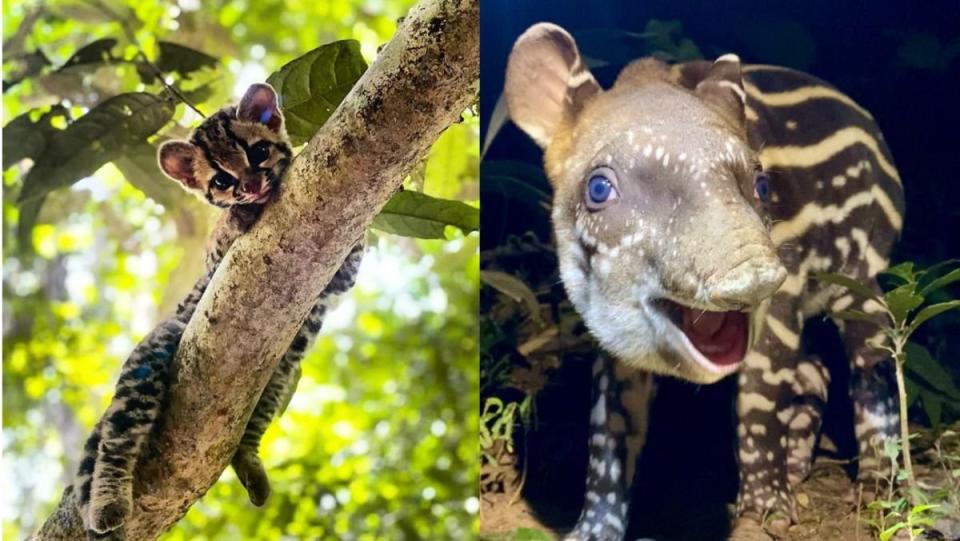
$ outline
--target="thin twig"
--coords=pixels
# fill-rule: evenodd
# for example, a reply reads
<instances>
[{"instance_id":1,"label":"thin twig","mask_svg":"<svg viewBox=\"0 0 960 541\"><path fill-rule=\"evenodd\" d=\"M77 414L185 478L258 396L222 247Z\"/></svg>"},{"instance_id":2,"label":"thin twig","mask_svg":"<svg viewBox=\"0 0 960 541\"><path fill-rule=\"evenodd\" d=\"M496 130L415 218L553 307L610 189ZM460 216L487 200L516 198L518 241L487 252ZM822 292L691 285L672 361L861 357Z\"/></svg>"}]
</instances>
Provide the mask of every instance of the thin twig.
<instances>
[{"instance_id":1,"label":"thin twig","mask_svg":"<svg viewBox=\"0 0 960 541\"><path fill-rule=\"evenodd\" d=\"M201 111L175 87L166 81L164 73L147 57L138 41L134 32L130 26L128 20L113 10L100 0L88 0L90 4L99 9L120 24L127 38L137 48L137 55L152 72L165 88L175 96L182 102L202 117L206 119L206 115Z\"/></svg>"},{"instance_id":2,"label":"thin twig","mask_svg":"<svg viewBox=\"0 0 960 541\"><path fill-rule=\"evenodd\" d=\"M861 538L860 534L861 518L860 516L863 499L863 483L857 483L857 495L856 512L855 535L855 540L860 541Z\"/></svg>"}]
</instances>

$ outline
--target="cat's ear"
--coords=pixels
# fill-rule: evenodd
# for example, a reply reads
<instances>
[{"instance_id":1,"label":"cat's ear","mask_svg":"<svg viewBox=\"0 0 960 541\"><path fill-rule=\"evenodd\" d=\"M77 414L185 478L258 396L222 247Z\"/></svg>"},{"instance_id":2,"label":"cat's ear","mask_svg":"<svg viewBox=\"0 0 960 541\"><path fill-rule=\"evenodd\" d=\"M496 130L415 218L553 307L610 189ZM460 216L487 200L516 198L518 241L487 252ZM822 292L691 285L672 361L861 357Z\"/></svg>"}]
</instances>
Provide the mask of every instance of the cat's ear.
<instances>
[{"instance_id":1,"label":"cat's ear","mask_svg":"<svg viewBox=\"0 0 960 541\"><path fill-rule=\"evenodd\" d=\"M182 141L170 141L161 145L158 153L161 169L167 176L181 183L186 189L199 189L199 183L194 172L194 164L198 157L196 146Z\"/></svg>"},{"instance_id":2,"label":"cat's ear","mask_svg":"<svg viewBox=\"0 0 960 541\"><path fill-rule=\"evenodd\" d=\"M283 118L278 106L277 92L268 84L258 83L250 86L241 101L237 109L237 117L243 120L260 123L265 125L275 132L279 131L283 124Z\"/></svg>"}]
</instances>

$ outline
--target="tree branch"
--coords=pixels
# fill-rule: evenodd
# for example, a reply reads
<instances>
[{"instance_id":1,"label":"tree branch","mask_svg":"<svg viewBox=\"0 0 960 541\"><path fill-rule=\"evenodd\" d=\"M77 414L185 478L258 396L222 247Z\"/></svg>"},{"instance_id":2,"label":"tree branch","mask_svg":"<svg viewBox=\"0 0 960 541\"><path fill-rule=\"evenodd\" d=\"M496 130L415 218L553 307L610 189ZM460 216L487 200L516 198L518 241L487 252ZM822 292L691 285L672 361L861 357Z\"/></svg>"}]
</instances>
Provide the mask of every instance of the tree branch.
<instances>
[{"instance_id":1,"label":"tree branch","mask_svg":"<svg viewBox=\"0 0 960 541\"><path fill-rule=\"evenodd\" d=\"M251 231L237 240L220 266L183 337L175 361L177 377L160 426L149 442L150 452L138 463L134 491L134 510L126 525L127 540L152 540L171 527L214 484L227 465L262 389L314 302L353 245L415 164L422 160L437 137L473 100L479 88L479 0L423 0L408 14L389 43L333 115L290 166L276 202L268 206ZM42 528L35 539L85 539L74 504L65 498L47 524L55 520L69 527L70 535L52 536Z\"/></svg>"}]
</instances>

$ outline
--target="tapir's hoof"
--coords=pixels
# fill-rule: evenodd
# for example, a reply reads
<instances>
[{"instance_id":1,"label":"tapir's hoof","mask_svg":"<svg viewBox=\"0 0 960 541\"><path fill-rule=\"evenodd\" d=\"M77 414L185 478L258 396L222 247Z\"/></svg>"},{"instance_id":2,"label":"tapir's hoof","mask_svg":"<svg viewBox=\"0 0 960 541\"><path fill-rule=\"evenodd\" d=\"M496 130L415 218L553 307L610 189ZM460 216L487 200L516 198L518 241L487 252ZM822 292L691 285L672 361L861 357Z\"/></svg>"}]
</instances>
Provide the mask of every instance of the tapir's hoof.
<instances>
[{"instance_id":1,"label":"tapir's hoof","mask_svg":"<svg viewBox=\"0 0 960 541\"><path fill-rule=\"evenodd\" d=\"M726 541L774 541L774 538L767 533L758 521L748 517L740 517L735 521L731 532Z\"/></svg>"}]
</instances>

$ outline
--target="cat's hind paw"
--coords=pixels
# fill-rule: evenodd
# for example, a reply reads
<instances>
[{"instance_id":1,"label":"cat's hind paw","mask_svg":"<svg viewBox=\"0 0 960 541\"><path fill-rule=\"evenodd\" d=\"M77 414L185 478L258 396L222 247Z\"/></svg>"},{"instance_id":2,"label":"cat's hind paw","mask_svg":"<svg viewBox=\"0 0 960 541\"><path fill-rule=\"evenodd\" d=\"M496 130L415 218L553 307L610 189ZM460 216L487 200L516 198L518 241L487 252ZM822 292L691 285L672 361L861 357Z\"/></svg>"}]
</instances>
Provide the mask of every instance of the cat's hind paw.
<instances>
[{"instance_id":1,"label":"cat's hind paw","mask_svg":"<svg viewBox=\"0 0 960 541\"><path fill-rule=\"evenodd\" d=\"M90 505L90 529L97 534L108 534L121 529L130 513L130 502L118 499L115 499L103 502L92 501ZM109 539L115 539L115 537L109 537Z\"/></svg>"},{"instance_id":2,"label":"cat's hind paw","mask_svg":"<svg viewBox=\"0 0 960 541\"><path fill-rule=\"evenodd\" d=\"M231 463L241 483L247 491L251 502L256 506L263 506L270 495L271 491L269 480L262 463L260 459L255 452L239 450L234 456Z\"/></svg>"}]
</instances>

